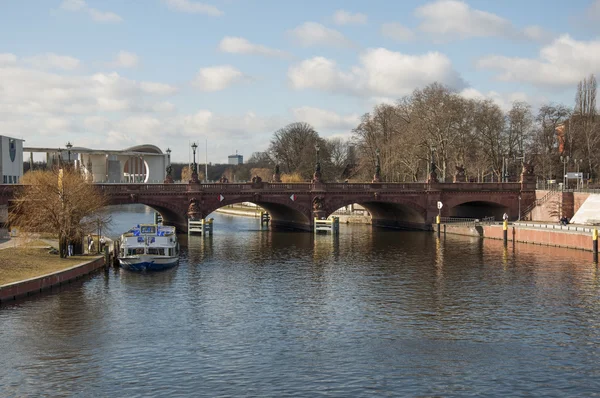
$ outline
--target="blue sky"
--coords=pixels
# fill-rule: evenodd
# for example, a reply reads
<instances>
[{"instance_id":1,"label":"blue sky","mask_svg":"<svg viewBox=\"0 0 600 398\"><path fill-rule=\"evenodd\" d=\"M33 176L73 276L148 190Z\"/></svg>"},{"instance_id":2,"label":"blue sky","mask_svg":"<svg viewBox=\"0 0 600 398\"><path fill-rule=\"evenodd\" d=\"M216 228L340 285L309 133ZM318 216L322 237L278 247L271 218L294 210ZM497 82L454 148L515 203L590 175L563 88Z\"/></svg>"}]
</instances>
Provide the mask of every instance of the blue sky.
<instances>
[{"instance_id":1,"label":"blue sky","mask_svg":"<svg viewBox=\"0 0 600 398\"><path fill-rule=\"evenodd\" d=\"M546 102L563 102L571 107L578 80L600 69L600 0L546 1L531 0L471 1L448 0L426 1L285 1L215 0L204 2L189 0L0 0L0 134L24 138L28 146L63 146L69 140L76 146L117 149L143 143L172 148L174 161L188 161L188 142L208 140L210 162L222 162L236 149L248 158L252 152L266 149L273 132L291 121L305 121L313 124L323 137L348 136L362 115L378 103L391 102L425 85L439 80L467 97L491 98L506 110L514 100L526 100L535 107Z\"/></svg>"}]
</instances>

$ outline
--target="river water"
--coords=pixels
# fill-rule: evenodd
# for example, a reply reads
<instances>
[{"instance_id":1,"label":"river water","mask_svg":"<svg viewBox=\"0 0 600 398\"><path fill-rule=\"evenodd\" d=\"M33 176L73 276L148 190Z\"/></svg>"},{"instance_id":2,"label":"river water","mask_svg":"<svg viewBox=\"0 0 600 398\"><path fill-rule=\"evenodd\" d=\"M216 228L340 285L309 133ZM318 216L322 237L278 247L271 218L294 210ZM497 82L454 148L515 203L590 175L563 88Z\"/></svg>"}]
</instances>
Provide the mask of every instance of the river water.
<instances>
[{"instance_id":1,"label":"river water","mask_svg":"<svg viewBox=\"0 0 600 398\"><path fill-rule=\"evenodd\" d=\"M600 277L590 253L527 245L505 248L498 242L448 236L438 240L434 234L373 229L368 226L342 226L339 237L306 233L272 232L260 228L259 220L215 214L215 232L211 238L181 236L182 256L180 265L170 271L140 275L117 269L99 273L57 291L0 307L0 397L42 396L109 397L248 396L267 397L476 396L597 396L600 392ZM113 231L119 232L139 222L151 222L153 214L144 206L115 207Z\"/></svg>"}]
</instances>

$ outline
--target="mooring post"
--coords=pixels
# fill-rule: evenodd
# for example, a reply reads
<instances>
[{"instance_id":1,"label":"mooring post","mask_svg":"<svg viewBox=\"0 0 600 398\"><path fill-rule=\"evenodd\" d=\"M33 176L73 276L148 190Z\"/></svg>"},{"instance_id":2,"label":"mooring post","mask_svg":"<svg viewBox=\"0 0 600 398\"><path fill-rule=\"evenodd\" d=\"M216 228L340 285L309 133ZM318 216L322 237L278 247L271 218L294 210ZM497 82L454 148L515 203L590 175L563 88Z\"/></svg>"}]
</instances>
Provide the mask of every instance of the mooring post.
<instances>
[{"instance_id":1,"label":"mooring post","mask_svg":"<svg viewBox=\"0 0 600 398\"><path fill-rule=\"evenodd\" d=\"M437 234L439 238L441 234L441 217L439 213L436 217L437 233Z\"/></svg>"},{"instance_id":2,"label":"mooring post","mask_svg":"<svg viewBox=\"0 0 600 398\"><path fill-rule=\"evenodd\" d=\"M593 240L593 261L596 263L598 263L598 232L597 228L594 228L592 236Z\"/></svg>"},{"instance_id":3,"label":"mooring post","mask_svg":"<svg viewBox=\"0 0 600 398\"><path fill-rule=\"evenodd\" d=\"M504 246L507 246L508 242L508 221L506 218L503 222L503 238Z\"/></svg>"}]
</instances>

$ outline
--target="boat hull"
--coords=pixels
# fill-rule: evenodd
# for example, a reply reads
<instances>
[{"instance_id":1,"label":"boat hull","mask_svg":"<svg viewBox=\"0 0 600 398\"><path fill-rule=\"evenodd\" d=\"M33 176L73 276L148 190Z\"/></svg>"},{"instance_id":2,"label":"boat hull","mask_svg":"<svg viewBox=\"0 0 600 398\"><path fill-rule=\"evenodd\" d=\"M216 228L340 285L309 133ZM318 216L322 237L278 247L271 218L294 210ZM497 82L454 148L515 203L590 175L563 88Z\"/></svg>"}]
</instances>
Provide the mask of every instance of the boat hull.
<instances>
[{"instance_id":1,"label":"boat hull","mask_svg":"<svg viewBox=\"0 0 600 398\"><path fill-rule=\"evenodd\" d=\"M139 272L150 271L162 271L173 267L177 265L179 261L179 257L151 256L133 256L129 257L125 257L119 258L119 262L122 268L127 270Z\"/></svg>"}]
</instances>

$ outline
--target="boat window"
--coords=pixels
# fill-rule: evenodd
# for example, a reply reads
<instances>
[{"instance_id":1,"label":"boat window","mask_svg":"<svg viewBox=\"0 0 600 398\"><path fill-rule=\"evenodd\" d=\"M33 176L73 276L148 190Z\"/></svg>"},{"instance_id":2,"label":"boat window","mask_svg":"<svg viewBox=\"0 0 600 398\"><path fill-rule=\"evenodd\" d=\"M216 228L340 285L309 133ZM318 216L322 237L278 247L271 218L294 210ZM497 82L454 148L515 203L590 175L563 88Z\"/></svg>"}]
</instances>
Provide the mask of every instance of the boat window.
<instances>
[{"instance_id":1,"label":"boat window","mask_svg":"<svg viewBox=\"0 0 600 398\"><path fill-rule=\"evenodd\" d=\"M136 248L136 252L135 253L139 255L140 254L144 254L144 249L142 248Z\"/></svg>"},{"instance_id":2,"label":"boat window","mask_svg":"<svg viewBox=\"0 0 600 398\"><path fill-rule=\"evenodd\" d=\"M148 254L155 255L164 255L164 248L149 248L148 250Z\"/></svg>"}]
</instances>

